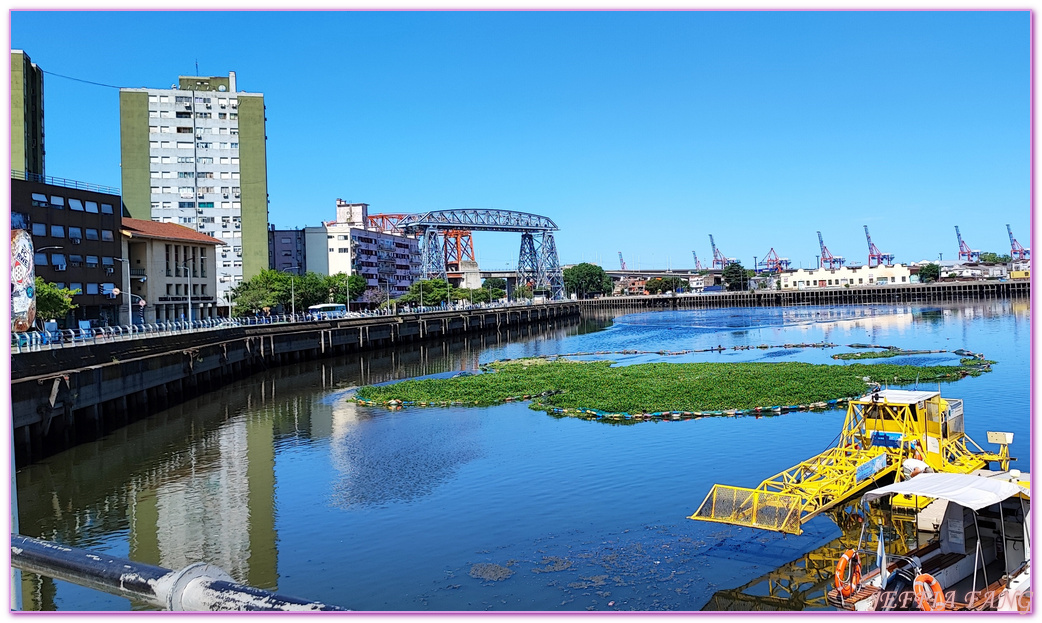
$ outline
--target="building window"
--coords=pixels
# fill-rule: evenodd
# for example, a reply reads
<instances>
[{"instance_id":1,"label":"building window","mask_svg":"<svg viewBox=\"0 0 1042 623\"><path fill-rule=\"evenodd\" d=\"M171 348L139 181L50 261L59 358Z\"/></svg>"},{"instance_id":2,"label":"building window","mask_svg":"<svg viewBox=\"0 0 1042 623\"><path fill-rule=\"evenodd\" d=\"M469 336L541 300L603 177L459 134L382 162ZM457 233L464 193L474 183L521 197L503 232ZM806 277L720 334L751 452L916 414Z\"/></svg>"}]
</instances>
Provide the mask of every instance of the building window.
<instances>
[{"instance_id":1,"label":"building window","mask_svg":"<svg viewBox=\"0 0 1042 623\"><path fill-rule=\"evenodd\" d=\"M199 142L198 141L197 146L202 149L208 149L212 147L212 143L210 142Z\"/></svg>"},{"instance_id":2,"label":"building window","mask_svg":"<svg viewBox=\"0 0 1042 623\"><path fill-rule=\"evenodd\" d=\"M110 242L114 241L114 234L112 230L101 230L101 237L102 241L106 241Z\"/></svg>"},{"instance_id":3,"label":"building window","mask_svg":"<svg viewBox=\"0 0 1042 623\"><path fill-rule=\"evenodd\" d=\"M194 208L195 206L195 202L189 202L181 201L183 202L179 202L179 208Z\"/></svg>"},{"instance_id":4,"label":"building window","mask_svg":"<svg viewBox=\"0 0 1042 623\"><path fill-rule=\"evenodd\" d=\"M64 227L60 225L51 225L50 230L50 236L57 238L64 238L65 236Z\"/></svg>"},{"instance_id":5,"label":"building window","mask_svg":"<svg viewBox=\"0 0 1042 623\"><path fill-rule=\"evenodd\" d=\"M342 254L344 253L348 253L349 249L347 248L338 248L337 252Z\"/></svg>"},{"instance_id":6,"label":"building window","mask_svg":"<svg viewBox=\"0 0 1042 623\"><path fill-rule=\"evenodd\" d=\"M34 264L36 265L45 266L49 264L48 257L46 253L39 252L34 254Z\"/></svg>"},{"instance_id":7,"label":"building window","mask_svg":"<svg viewBox=\"0 0 1042 623\"><path fill-rule=\"evenodd\" d=\"M86 294L91 295L98 295L98 283L86 283Z\"/></svg>"},{"instance_id":8,"label":"building window","mask_svg":"<svg viewBox=\"0 0 1042 623\"><path fill-rule=\"evenodd\" d=\"M64 209L65 201L63 197L59 196L50 196L50 202L51 206L58 209Z\"/></svg>"},{"instance_id":9,"label":"building window","mask_svg":"<svg viewBox=\"0 0 1042 623\"><path fill-rule=\"evenodd\" d=\"M86 266L89 268L96 268L98 264L98 256L88 255L86 257Z\"/></svg>"},{"instance_id":10,"label":"building window","mask_svg":"<svg viewBox=\"0 0 1042 623\"><path fill-rule=\"evenodd\" d=\"M89 213L98 213L98 207L97 203L90 201L86 202L86 211ZM113 204L101 203L101 214L113 214Z\"/></svg>"},{"instance_id":11,"label":"building window","mask_svg":"<svg viewBox=\"0 0 1042 623\"><path fill-rule=\"evenodd\" d=\"M86 231L86 239L89 240L95 240L95 241L99 239L98 231L97 229L87 228Z\"/></svg>"},{"instance_id":12,"label":"building window","mask_svg":"<svg viewBox=\"0 0 1042 623\"><path fill-rule=\"evenodd\" d=\"M82 201L78 199L74 198L69 198L69 209L76 211L84 211L84 207Z\"/></svg>"},{"instance_id":13,"label":"building window","mask_svg":"<svg viewBox=\"0 0 1042 623\"><path fill-rule=\"evenodd\" d=\"M175 117L178 118L191 118L191 112L183 111L177 111Z\"/></svg>"},{"instance_id":14,"label":"building window","mask_svg":"<svg viewBox=\"0 0 1042 623\"><path fill-rule=\"evenodd\" d=\"M34 222L32 225L32 236L47 236L47 224L45 223Z\"/></svg>"},{"instance_id":15,"label":"building window","mask_svg":"<svg viewBox=\"0 0 1042 623\"><path fill-rule=\"evenodd\" d=\"M180 163L193 163L194 161L194 157L192 156L182 156L177 158L177 162Z\"/></svg>"},{"instance_id":16,"label":"building window","mask_svg":"<svg viewBox=\"0 0 1042 623\"><path fill-rule=\"evenodd\" d=\"M192 142L183 141L179 141L176 145L178 149L190 149L194 146ZM202 145L199 146L202 147Z\"/></svg>"},{"instance_id":17,"label":"building window","mask_svg":"<svg viewBox=\"0 0 1042 623\"><path fill-rule=\"evenodd\" d=\"M193 130L191 127L188 127L180 126L176 128L176 133L183 134L191 134Z\"/></svg>"},{"instance_id":18,"label":"building window","mask_svg":"<svg viewBox=\"0 0 1042 623\"><path fill-rule=\"evenodd\" d=\"M69 238L75 240L82 238L82 229L79 227L74 227L70 226L68 230Z\"/></svg>"},{"instance_id":19,"label":"building window","mask_svg":"<svg viewBox=\"0 0 1042 623\"><path fill-rule=\"evenodd\" d=\"M49 203L46 195L38 193L32 193L32 206L37 207L49 207Z\"/></svg>"},{"instance_id":20,"label":"building window","mask_svg":"<svg viewBox=\"0 0 1042 623\"><path fill-rule=\"evenodd\" d=\"M79 293L82 293L83 291L82 283L76 282L74 282L69 284L69 289L73 291L79 291Z\"/></svg>"},{"instance_id":21,"label":"building window","mask_svg":"<svg viewBox=\"0 0 1042 623\"><path fill-rule=\"evenodd\" d=\"M80 267L83 261L83 256L81 255L73 254L69 256L69 262L72 267Z\"/></svg>"},{"instance_id":22,"label":"building window","mask_svg":"<svg viewBox=\"0 0 1042 623\"><path fill-rule=\"evenodd\" d=\"M198 207L201 208L214 208L214 202L210 201L212 202L199 202Z\"/></svg>"},{"instance_id":23,"label":"building window","mask_svg":"<svg viewBox=\"0 0 1042 623\"><path fill-rule=\"evenodd\" d=\"M52 265L56 266L56 267L60 266L64 268L66 264L65 254L59 253L51 253L51 259Z\"/></svg>"},{"instance_id":24,"label":"building window","mask_svg":"<svg viewBox=\"0 0 1042 623\"><path fill-rule=\"evenodd\" d=\"M178 172L177 177L180 178L194 178L195 176L195 172L189 171L180 171L182 172Z\"/></svg>"}]
</instances>

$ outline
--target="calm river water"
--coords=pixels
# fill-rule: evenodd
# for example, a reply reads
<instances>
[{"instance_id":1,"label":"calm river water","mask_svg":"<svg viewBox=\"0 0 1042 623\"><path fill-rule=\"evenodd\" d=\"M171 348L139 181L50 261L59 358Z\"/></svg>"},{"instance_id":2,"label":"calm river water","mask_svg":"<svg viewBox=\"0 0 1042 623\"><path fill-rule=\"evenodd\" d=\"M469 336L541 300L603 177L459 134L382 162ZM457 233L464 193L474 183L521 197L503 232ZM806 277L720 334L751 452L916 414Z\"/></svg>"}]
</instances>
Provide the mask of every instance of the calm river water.
<instances>
[{"instance_id":1,"label":"calm river water","mask_svg":"<svg viewBox=\"0 0 1042 623\"><path fill-rule=\"evenodd\" d=\"M823 342L892 345L908 349L970 349L999 362L990 373L943 386L943 395L965 399L967 434L987 448L985 430L1014 431L1012 450L1020 469L1029 472L1029 308L1024 300L938 306L739 309L643 313L553 328L511 341L487 337L400 351L330 359L268 371L134 424L95 443L80 446L17 471L19 532L175 569L200 560L221 566L240 582L358 610L419 611L699 610L705 607L755 607L741 596L771 593L765 578L790 576L798 589L786 597L791 608L819 607L823 582L805 578L813 558L842 534L832 517L818 516L799 537L687 520L715 482L749 486L825 449L835 439L844 418L841 411L616 425L549 416L518 403L488 408L415 408L398 411L354 406L344 398L354 386L430 374L449 374L500 358L595 351L704 349L708 347ZM121 598L28 574L23 579L24 608L50 610L129 610L143 607ZM680 355L612 355L621 365L652 361L801 361L828 364L845 346L828 349L779 348ZM951 353L905 357L892 363L957 363Z\"/></svg>"}]
</instances>

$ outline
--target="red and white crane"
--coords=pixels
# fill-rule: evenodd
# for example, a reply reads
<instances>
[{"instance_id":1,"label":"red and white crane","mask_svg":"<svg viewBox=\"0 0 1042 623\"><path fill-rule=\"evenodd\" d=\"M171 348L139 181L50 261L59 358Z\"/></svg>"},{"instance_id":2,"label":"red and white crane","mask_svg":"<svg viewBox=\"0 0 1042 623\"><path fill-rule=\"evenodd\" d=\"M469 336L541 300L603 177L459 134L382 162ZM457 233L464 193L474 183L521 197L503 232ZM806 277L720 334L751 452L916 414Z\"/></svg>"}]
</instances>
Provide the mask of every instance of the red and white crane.
<instances>
[{"instance_id":1,"label":"red and white crane","mask_svg":"<svg viewBox=\"0 0 1042 623\"><path fill-rule=\"evenodd\" d=\"M959 259L974 262L980 259L980 250L971 250L969 246L962 238L958 227L956 224L955 228L959 245L959 251L958 255Z\"/></svg>"},{"instance_id":2,"label":"red and white crane","mask_svg":"<svg viewBox=\"0 0 1042 623\"><path fill-rule=\"evenodd\" d=\"M1014 238L1009 224L1005 224L1008 232L1011 245L1011 258L1015 260L1023 260L1030 259L1030 248L1025 248Z\"/></svg>"},{"instance_id":3,"label":"red and white crane","mask_svg":"<svg viewBox=\"0 0 1042 623\"><path fill-rule=\"evenodd\" d=\"M891 267L894 259L894 254L883 254L874 244L871 239L867 225L864 225L865 232L869 250L869 255L868 266L871 268L877 267L884 264Z\"/></svg>"},{"instance_id":4,"label":"red and white crane","mask_svg":"<svg viewBox=\"0 0 1042 623\"><path fill-rule=\"evenodd\" d=\"M830 270L842 267L845 262L845 258L842 256L836 256L832 255L824 244L821 232L817 232L821 254L819 262L819 268L827 266Z\"/></svg>"}]
</instances>

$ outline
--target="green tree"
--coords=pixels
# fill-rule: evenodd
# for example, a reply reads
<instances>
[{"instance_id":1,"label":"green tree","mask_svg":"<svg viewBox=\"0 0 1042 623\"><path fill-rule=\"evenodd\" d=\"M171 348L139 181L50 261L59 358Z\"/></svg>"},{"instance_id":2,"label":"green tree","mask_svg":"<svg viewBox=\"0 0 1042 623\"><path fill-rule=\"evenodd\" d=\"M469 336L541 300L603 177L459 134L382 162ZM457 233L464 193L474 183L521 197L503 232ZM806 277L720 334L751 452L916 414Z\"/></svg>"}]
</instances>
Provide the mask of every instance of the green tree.
<instances>
[{"instance_id":1,"label":"green tree","mask_svg":"<svg viewBox=\"0 0 1042 623\"><path fill-rule=\"evenodd\" d=\"M265 308L273 308L279 304L277 293L284 274L278 271L269 269L262 271L251 279L243 281L230 292L235 303L234 312L235 316L246 316L251 315Z\"/></svg>"},{"instance_id":2,"label":"green tree","mask_svg":"<svg viewBox=\"0 0 1042 623\"><path fill-rule=\"evenodd\" d=\"M491 288L493 291L498 290L505 291L507 288L507 283L505 279L499 278L488 278L483 281L482 287L487 289Z\"/></svg>"},{"instance_id":3,"label":"green tree","mask_svg":"<svg viewBox=\"0 0 1042 623\"><path fill-rule=\"evenodd\" d=\"M940 276L940 265L932 263L920 266L918 274L919 274L920 282L927 283L937 281Z\"/></svg>"},{"instance_id":4,"label":"green tree","mask_svg":"<svg viewBox=\"0 0 1042 623\"><path fill-rule=\"evenodd\" d=\"M367 287L367 282L365 278L357 274L353 274L348 276L344 273L337 273L337 274L326 277L324 287L329 293L329 298L328 302L342 304L346 304L349 300L354 301L359 299L365 291Z\"/></svg>"},{"instance_id":5,"label":"green tree","mask_svg":"<svg viewBox=\"0 0 1042 623\"><path fill-rule=\"evenodd\" d=\"M74 309L79 307L72 302L72 297L81 293L79 289L71 290L67 288L58 288L52 283L45 282L41 277L37 276L34 283L36 303L36 319L43 322L51 320L62 320Z\"/></svg>"},{"instance_id":6,"label":"green tree","mask_svg":"<svg viewBox=\"0 0 1042 623\"><path fill-rule=\"evenodd\" d=\"M669 276L662 278L655 278L648 280L645 284L645 290L650 294L656 294L669 291L676 292L681 288L687 286L687 280L674 276Z\"/></svg>"},{"instance_id":7,"label":"green tree","mask_svg":"<svg viewBox=\"0 0 1042 623\"><path fill-rule=\"evenodd\" d=\"M599 293L610 295L613 291L613 285L611 279L601 267L588 263L583 263L564 269L563 274L565 290L570 294L574 293L584 298L592 294Z\"/></svg>"},{"instance_id":8,"label":"green tree","mask_svg":"<svg viewBox=\"0 0 1042 623\"><path fill-rule=\"evenodd\" d=\"M1012 261L1012 257L1008 254L1004 255L1000 255L993 252L980 252L980 261L984 263L1008 263Z\"/></svg>"},{"instance_id":9,"label":"green tree","mask_svg":"<svg viewBox=\"0 0 1042 623\"><path fill-rule=\"evenodd\" d=\"M728 291L743 291L747 289L749 281L749 277L748 273L738 261L727 265L723 270L722 277Z\"/></svg>"},{"instance_id":10,"label":"green tree","mask_svg":"<svg viewBox=\"0 0 1042 623\"><path fill-rule=\"evenodd\" d=\"M533 289L526 285L518 285L513 291L512 295L515 300L528 299L532 299L534 295L532 290Z\"/></svg>"}]
</instances>

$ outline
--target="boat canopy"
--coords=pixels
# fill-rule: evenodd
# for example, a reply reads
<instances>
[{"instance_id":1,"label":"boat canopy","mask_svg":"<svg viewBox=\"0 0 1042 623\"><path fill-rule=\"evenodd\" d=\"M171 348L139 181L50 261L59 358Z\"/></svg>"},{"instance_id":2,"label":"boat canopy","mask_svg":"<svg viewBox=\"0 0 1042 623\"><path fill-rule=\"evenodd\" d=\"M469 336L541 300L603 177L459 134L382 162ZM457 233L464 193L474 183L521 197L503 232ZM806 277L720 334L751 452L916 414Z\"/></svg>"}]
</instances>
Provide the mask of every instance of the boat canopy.
<instances>
[{"instance_id":1,"label":"boat canopy","mask_svg":"<svg viewBox=\"0 0 1042 623\"><path fill-rule=\"evenodd\" d=\"M894 494L904 494L943 499L975 511L998 503L1021 494L1029 498L1030 494L1028 490L1012 482L958 473L925 473L905 481L888 485L864 494L862 500L866 503L883 496Z\"/></svg>"}]
</instances>

